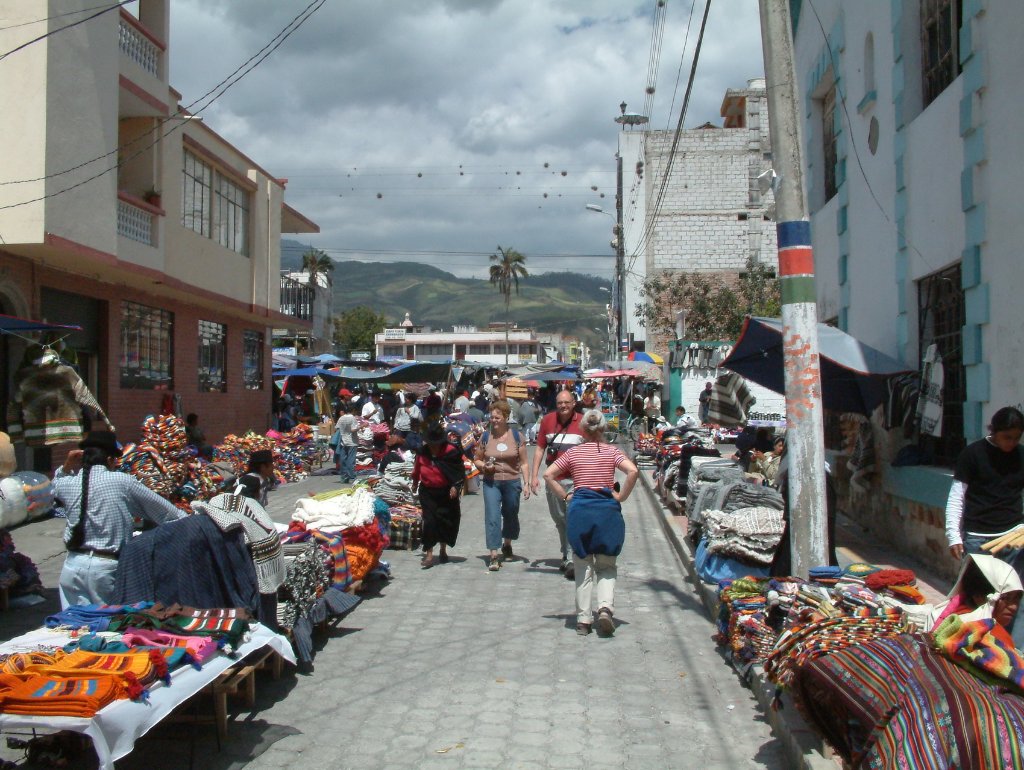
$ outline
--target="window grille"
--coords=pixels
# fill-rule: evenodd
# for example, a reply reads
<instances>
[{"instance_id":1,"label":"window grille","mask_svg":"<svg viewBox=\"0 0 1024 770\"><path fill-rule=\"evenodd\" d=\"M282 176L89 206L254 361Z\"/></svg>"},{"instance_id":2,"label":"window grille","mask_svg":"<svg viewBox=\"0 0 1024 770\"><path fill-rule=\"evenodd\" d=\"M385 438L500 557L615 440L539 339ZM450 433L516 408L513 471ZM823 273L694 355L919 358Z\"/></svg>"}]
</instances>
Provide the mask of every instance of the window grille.
<instances>
[{"instance_id":1,"label":"window grille","mask_svg":"<svg viewBox=\"0 0 1024 770\"><path fill-rule=\"evenodd\" d=\"M958 455L965 445L963 426L963 402L965 398L965 378L962 355L962 328L965 322L964 300L961 279L961 266L957 265L923 278L918 283L919 359L923 357L929 345L935 344L941 357L944 372L942 433L940 437L924 436L920 438L921 448L933 455L936 463L944 465L953 465Z\"/></svg>"},{"instance_id":2,"label":"window grille","mask_svg":"<svg viewBox=\"0 0 1024 770\"><path fill-rule=\"evenodd\" d=\"M173 312L125 301L122 304L121 333L120 373L121 387L127 389L167 390L173 387Z\"/></svg>"},{"instance_id":3,"label":"window grille","mask_svg":"<svg viewBox=\"0 0 1024 770\"><path fill-rule=\"evenodd\" d=\"M200 392L226 392L227 388L226 371L226 348L227 334L225 325L213 322L200 320L198 324L198 359L197 363L198 377L198 388Z\"/></svg>"},{"instance_id":4,"label":"window grille","mask_svg":"<svg viewBox=\"0 0 1024 770\"><path fill-rule=\"evenodd\" d=\"M962 0L922 0L920 5L923 93L923 106L926 107L940 95L955 79L961 71L958 52L959 34L962 21Z\"/></svg>"},{"instance_id":5,"label":"window grille","mask_svg":"<svg viewBox=\"0 0 1024 770\"><path fill-rule=\"evenodd\" d=\"M189 151L185 149L183 168L182 225L201 235L214 239L223 246L245 256L249 256L249 192L244 188Z\"/></svg>"},{"instance_id":6,"label":"window grille","mask_svg":"<svg viewBox=\"0 0 1024 770\"><path fill-rule=\"evenodd\" d=\"M262 390L264 385L263 373L264 365L264 349L265 345L263 333L250 330L245 330L243 334L243 382L245 390Z\"/></svg>"}]
</instances>

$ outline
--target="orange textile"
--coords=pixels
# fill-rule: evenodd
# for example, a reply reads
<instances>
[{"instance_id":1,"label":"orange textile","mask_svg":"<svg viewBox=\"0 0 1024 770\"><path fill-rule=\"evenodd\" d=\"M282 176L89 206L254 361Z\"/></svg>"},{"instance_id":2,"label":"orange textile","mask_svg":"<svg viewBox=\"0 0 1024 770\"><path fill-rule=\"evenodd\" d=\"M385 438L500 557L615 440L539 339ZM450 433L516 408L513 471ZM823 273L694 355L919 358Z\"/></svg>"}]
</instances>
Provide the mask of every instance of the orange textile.
<instances>
[{"instance_id":1,"label":"orange textile","mask_svg":"<svg viewBox=\"0 0 1024 770\"><path fill-rule=\"evenodd\" d=\"M372 551L364 546L346 542L345 547L346 555L353 581L363 579L379 562L379 552Z\"/></svg>"},{"instance_id":2,"label":"orange textile","mask_svg":"<svg viewBox=\"0 0 1024 770\"><path fill-rule=\"evenodd\" d=\"M54 679L43 676L35 676L24 680L8 674L0 674L0 712L5 713L45 716L69 716L91 718L98 711L116 699L127 697L126 691L118 679L111 677L87 677Z\"/></svg>"}]
</instances>

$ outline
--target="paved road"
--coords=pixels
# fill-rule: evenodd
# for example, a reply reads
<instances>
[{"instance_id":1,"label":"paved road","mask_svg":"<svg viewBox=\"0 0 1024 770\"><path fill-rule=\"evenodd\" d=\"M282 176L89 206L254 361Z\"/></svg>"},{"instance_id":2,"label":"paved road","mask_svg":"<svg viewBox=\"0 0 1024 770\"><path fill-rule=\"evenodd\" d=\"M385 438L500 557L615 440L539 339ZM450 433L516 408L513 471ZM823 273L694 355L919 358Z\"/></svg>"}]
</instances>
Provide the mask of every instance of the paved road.
<instances>
[{"instance_id":1,"label":"paved road","mask_svg":"<svg viewBox=\"0 0 1024 770\"><path fill-rule=\"evenodd\" d=\"M773 737L754 700L709 640L713 629L658 524L646 492L640 485L626 505L627 539L620 561L615 612L620 625L613 639L576 635L572 585L557 571L557 538L543 498L525 501L522 513L523 535L514 548L522 557L493 574L486 570L481 496L465 498L462 532L451 563L421 571L417 553L387 551L394 579L362 603L323 643L311 675L259 680L259 713L237 717L219 754L206 727L160 726L118 768L186 767L192 750L198 767L272 769L301 763L303 768L692 768L785 768L781 744ZM314 478L275 491L271 507L276 519L285 520L295 497L335 486L333 478Z\"/></svg>"}]
</instances>

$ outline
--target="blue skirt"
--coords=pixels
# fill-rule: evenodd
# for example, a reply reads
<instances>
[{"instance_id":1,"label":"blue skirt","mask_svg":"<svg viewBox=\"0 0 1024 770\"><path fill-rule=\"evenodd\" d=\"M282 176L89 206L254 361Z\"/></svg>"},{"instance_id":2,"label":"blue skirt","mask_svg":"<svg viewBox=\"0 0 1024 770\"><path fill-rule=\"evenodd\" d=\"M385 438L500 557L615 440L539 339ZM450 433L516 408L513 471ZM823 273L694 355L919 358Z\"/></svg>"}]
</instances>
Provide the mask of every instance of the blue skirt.
<instances>
[{"instance_id":1,"label":"blue skirt","mask_svg":"<svg viewBox=\"0 0 1024 770\"><path fill-rule=\"evenodd\" d=\"M567 538L575 554L581 557L596 554L618 556L624 543L625 527L620 503L614 499L610 489L595 490L584 488L576 488L567 508Z\"/></svg>"}]
</instances>

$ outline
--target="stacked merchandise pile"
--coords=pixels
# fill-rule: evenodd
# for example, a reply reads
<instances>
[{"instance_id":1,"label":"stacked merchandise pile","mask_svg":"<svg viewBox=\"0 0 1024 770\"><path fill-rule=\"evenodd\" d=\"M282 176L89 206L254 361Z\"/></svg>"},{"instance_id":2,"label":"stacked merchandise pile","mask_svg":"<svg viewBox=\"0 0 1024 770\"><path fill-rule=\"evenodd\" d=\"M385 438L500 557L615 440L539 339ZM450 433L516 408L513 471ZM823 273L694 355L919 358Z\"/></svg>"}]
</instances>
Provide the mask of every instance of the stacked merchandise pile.
<instances>
[{"instance_id":1,"label":"stacked merchandise pile","mask_svg":"<svg viewBox=\"0 0 1024 770\"><path fill-rule=\"evenodd\" d=\"M655 477L670 502L681 507L685 504L688 487L688 479L695 457L717 458L721 456L709 432L701 430L670 429L662 433Z\"/></svg>"},{"instance_id":2,"label":"stacked merchandise pile","mask_svg":"<svg viewBox=\"0 0 1024 770\"><path fill-rule=\"evenodd\" d=\"M141 438L138 445L128 444L121 455L120 469L137 477L143 484L186 511L190 502L197 499L207 499L217 492L217 484L197 461L187 442L184 422L175 415L150 416L143 421Z\"/></svg>"},{"instance_id":3,"label":"stacked merchandise pile","mask_svg":"<svg viewBox=\"0 0 1024 770\"><path fill-rule=\"evenodd\" d=\"M357 432L356 437L357 441L355 463L355 471L358 476L375 475L377 464L374 457L374 442L375 434L368 423L364 423Z\"/></svg>"},{"instance_id":4,"label":"stacked merchandise pile","mask_svg":"<svg viewBox=\"0 0 1024 770\"><path fill-rule=\"evenodd\" d=\"M417 497L411 492L411 477L414 460L399 461L387 464L384 475L373 488L374 494L388 506L390 518L389 536L391 549L408 550L417 548L420 542L422 529L422 514Z\"/></svg>"},{"instance_id":5,"label":"stacked merchandise pile","mask_svg":"<svg viewBox=\"0 0 1024 770\"><path fill-rule=\"evenodd\" d=\"M711 488L717 483L727 481L738 481L744 478L744 471L735 460L694 457L691 461L691 467L686 479L686 487L685 491L687 516L690 520L691 541L696 542L699 538L694 539L695 532L694 527L698 524L701 512L712 505L716 490Z\"/></svg>"},{"instance_id":6,"label":"stacked merchandise pile","mask_svg":"<svg viewBox=\"0 0 1024 770\"><path fill-rule=\"evenodd\" d=\"M105 706L119 699L146 700L153 687L171 685L171 671L189 664L198 668L220 653L229 654L243 643L250 631L251 619L243 610L229 609L199 610L178 605L166 606L147 601L129 605L77 605L46 619L46 628L0 645L0 713L54 717L59 716L92 717Z\"/></svg>"},{"instance_id":7,"label":"stacked merchandise pile","mask_svg":"<svg viewBox=\"0 0 1024 770\"><path fill-rule=\"evenodd\" d=\"M276 475L285 482L292 482L300 480L306 477L317 461L319 451L314 430L311 426L300 423L287 433L278 435L274 442L274 463Z\"/></svg>"}]
</instances>

